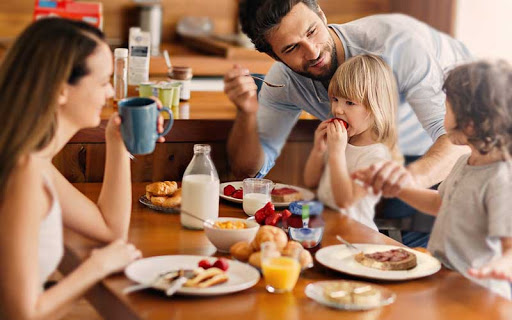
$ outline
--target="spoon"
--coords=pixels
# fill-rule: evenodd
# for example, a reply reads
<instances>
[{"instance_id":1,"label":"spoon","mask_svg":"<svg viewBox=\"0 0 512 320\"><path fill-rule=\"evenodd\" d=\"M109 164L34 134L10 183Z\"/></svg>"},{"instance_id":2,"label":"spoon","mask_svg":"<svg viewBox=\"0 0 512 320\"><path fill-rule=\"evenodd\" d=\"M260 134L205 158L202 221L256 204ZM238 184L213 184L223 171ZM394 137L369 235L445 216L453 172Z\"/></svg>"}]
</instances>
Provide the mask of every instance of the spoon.
<instances>
[{"instance_id":1,"label":"spoon","mask_svg":"<svg viewBox=\"0 0 512 320\"><path fill-rule=\"evenodd\" d=\"M348 246L350 248L357 251L358 253L362 253L362 251L349 242L344 239L339 235L336 235L336 239Z\"/></svg>"},{"instance_id":2,"label":"spoon","mask_svg":"<svg viewBox=\"0 0 512 320\"><path fill-rule=\"evenodd\" d=\"M217 227L212 221L208 220L204 220L204 219L197 216L191 213L180 208L172 208L175 210L179 212L184 214L201 221L206 224L212 228L217 228Z\"/></svg>"},{"instance_id":3,"label":"spoon","mask_svg":"<svg viewBox=\"0 0 512 320\"><path fill-rule=\"evenodd\" d=\"M259 77L252 75L247 75L250 76L254 79L261 81L270 87L277 87L275 88L285 87L285 85L283 84L274 84L267 81Z\"/></svg>"}]
</instances>

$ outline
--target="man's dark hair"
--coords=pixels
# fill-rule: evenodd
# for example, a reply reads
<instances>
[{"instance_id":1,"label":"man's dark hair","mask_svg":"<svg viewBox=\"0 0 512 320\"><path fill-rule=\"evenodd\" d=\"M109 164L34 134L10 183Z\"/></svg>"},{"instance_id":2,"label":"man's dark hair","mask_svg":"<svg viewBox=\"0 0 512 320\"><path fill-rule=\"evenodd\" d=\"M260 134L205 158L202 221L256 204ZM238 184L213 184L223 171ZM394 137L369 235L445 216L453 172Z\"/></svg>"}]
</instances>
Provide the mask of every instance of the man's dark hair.
<instances>
[{"instance_id":1,"label":"man's dark hair","mask_svg":"<svg viewBox=\"0 0 512 320\"><path fill-rule=\"evenodd\" d=\"M239 8L239 18L243 32L249 37L254 44L257 50L261 52L266 53L277 59L277 58L266 38L271 30L279 24L284 16L286 16L297 3L302 3L318 14L320 10L316 0L241 0Z\"/></svg>"}]
</instances>

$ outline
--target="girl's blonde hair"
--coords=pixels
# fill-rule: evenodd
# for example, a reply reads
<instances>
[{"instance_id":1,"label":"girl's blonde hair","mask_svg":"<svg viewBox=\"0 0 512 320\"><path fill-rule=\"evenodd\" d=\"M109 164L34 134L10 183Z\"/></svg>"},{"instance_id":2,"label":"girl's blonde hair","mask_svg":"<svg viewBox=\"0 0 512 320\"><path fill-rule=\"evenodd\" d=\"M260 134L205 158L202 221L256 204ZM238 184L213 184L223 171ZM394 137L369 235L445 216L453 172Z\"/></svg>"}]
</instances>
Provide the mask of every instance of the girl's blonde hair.
<instances>
[{"instance_id":1,"label":"girl's blonde hair","mask_svg":"<svg viewBox=\"0 0 512 320\"><path fill-rule=\"evenodd\" d=\"M396 116L398 100L398 92L395 78L391 69L380 57L369 54L352 57L343 63L336 71L330 83L328 90L329 96L340 97L358 102L366 107L368 111L374 119L374 123L371 129L376 141L385 144L390 150L395 160L402 161L402 157L397 146Z\"/></svg>"}]
</instances>

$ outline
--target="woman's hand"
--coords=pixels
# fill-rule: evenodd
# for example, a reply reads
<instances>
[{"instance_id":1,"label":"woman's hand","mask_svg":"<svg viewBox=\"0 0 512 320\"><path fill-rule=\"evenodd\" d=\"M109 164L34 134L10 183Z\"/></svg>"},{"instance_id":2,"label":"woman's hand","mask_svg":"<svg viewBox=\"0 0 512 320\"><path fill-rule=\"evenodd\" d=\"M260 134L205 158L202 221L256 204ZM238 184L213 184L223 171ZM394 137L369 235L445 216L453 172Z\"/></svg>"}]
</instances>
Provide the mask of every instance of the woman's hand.
<instances>
[{"instance_id":1,"label":"woman's hand","mask_svg":"<svg viewBox=\"0 0 512 320\"><path fill-rule=\"evenodd\" d=\"M96 249L92 251L90 258L96 267L101 271L104 276L123 270L128 265L132 262L142 257L141 251L135 248L135 246L124 241L124 240L119 239L114 241L105 247L100 249Z\"/></svg>"},{"instance_id":2,"label":"woman's hand","mask_svg":"<svg viewBox=\"0 0 512 320\"><path fill-rule=\"evenodd\" d=\"M346 128L338 121L333 121L327 124L327 146L330 153L334 155L337 154L344 154L345 152L348 141L348 134Z\"/></svg>"},{"instance_id":3,"label":"woman's hand","mask_svg":"<svg viewBox=\"0 0 512 320\"><path fill-rule=\"evenodd\" d=\"M159 113L157 120L157 131L158 133L162 133L164 130L164 119L162 115L160 114ZM163 106L162 102L156 97L153 96L149 98L153 99L157 104L158 111L159 110L161 110ZM165 137L163 136L158 138L157 142L163 142L165 141Z\"/></svg>"},{"instance_id":4,"label":"woman's hand","mask_svg":"<svg viewBox=\"0 0 512 320\"><path fill-rule=\"evenodd\" d=\"M327 144L326 140L327 134L327 127L330 120L326 120L326 121L321 122L315 131L314 138L314 150L322 154L327 150Z\"/></svg>"}]
</instances>

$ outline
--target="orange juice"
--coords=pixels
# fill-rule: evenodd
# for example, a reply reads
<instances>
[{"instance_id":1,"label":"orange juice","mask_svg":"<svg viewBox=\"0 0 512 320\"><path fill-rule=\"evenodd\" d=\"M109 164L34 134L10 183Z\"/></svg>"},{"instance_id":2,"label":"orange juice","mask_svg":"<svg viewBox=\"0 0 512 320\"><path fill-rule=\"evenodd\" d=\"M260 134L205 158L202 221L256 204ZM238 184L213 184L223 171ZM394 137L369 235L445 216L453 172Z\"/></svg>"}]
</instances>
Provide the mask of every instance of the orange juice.
<instances>
[{"instance_id":1,"label":"orange juice","mask_svg":"<svg viewBox=\"0 0 512 320\"><path fill-rule=\"evenodd\" d=\"M262 263L263 274L267 285L267 289L271 292L282 292L291 291L295 286L301 270L301 266L297 260L289 257L278 257L274 258L270 258Z\"/></svg>"}]
</instances>

